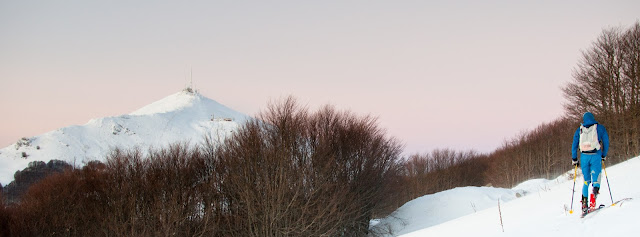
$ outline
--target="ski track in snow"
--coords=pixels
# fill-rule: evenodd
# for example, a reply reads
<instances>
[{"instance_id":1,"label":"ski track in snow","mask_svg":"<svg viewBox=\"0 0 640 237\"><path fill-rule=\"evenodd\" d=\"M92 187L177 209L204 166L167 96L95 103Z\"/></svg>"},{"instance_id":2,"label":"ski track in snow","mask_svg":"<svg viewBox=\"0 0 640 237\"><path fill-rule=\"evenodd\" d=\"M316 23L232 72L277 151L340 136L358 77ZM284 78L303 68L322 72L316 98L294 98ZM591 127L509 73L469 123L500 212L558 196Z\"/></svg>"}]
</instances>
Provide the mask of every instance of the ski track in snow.
<instances>
[{"instance_id":1,"label":"ski track in snow","mask_svg":"<svg viewBox=\"0 0 640 237\"><path fill-rule=\"evenodd\" d=\"M503 236L533 237L548 236L630 236L637 235L640 219L637 214L640 210L640 187L637 183L640 179L640 156L607 168L607 172L611 186L611 194L605 177L602 177L602 184L597 203L607 205L605 209L584 218L580 218L580 199L583 180L581 174L576 180L576 191L573 202L573 214L569 214L573 182L566 174L552 180L535 179L525 182L511 189L467 187L459 188L421 197L407 203L401 207L391 216L380 220L376 226L383 229L391 228L393 234L387 236ZM619 205L610 206L612 196L614 201L626 198L633 198ZM500 208L504 229L503 233L498 208L498 199L500 199ZM482 209L474 213L470 203L475 203L476 209ZM520 198L514 197L515 193L527 193Z\"/></svg>"}]
</instances>

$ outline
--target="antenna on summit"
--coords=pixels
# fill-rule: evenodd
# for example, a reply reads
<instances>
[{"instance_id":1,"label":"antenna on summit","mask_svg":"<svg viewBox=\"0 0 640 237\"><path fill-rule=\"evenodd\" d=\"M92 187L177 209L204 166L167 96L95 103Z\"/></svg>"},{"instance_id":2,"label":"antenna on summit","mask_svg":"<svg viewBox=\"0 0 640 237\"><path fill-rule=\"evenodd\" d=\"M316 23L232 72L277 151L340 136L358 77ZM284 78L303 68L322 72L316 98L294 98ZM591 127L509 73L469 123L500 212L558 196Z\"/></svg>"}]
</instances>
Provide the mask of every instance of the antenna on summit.
<instances>
[{"instance_id":1,"label":"antenna on summit","mask_svg":"<svg viewBox=\"0 0 640 237\"><path fill-rule=\"evenodd\" d=\"M193 70L191 66L190 75L190 87L192 88L193 92L193 93L197 93L197 91L193 83Z\"/></svg>"},{"instance_id":2,"label":"antenna on summit","mask_svg":"<svg viewBox=\"0 0 640 237\"><path fill-rule=\"evenodd\" d=\"M189 77L190 81L189 83L186 87L185 90L186 91L190 93L195 93L197 92L194 87L193 84L193 70L191 66L190 71L190 79Z\"/></svg>"}]
</instances>

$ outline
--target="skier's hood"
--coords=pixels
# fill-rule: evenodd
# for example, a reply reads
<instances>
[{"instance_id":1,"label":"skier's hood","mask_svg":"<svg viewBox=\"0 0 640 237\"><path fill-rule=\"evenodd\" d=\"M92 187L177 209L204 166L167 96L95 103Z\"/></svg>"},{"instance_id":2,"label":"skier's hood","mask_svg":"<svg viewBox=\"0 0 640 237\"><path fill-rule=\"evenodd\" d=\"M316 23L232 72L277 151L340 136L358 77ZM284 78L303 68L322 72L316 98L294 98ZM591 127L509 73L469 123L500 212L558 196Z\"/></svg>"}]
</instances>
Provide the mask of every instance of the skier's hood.
<instances>
[{"instance_id":1,"label":"skier's hood","mask_svg":"<svg viewBox=\"0 0 640 237\"><path fill-rule=\"evenodd\" d=\"M596 124L598 123L595 119L593 114L590 112L586 112L583 116L583 126L588 127L594 124Z\"/></svg>"}]
</instances>

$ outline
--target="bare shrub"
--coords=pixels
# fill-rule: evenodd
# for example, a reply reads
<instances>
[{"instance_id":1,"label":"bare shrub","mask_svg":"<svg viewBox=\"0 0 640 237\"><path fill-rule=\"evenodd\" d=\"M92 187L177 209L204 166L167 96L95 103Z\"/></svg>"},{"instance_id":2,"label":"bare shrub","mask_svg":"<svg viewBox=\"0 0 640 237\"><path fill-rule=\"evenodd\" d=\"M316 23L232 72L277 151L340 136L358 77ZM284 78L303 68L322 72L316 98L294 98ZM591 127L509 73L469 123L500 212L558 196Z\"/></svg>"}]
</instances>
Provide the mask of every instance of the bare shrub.
<instances>
[{"instance_id":1,"label":"bare shrub","mask_svg":"<svg viewBox=\"0 0 640 237\"><path fill-rule=\"evenodd\" d=\"M521 182L534 178L541 178L552 179L565 172L571 168L570 157L570 150L573 134L577 127L577 123L567 118L562 118L546 124L541 125L529 132L524 132L512 139L508 140L499 148L489 155L490 162L486 175L487 181L497 186L504 187L512 187Z\"/></svg>"},{"instance_id":2,"label":"bare shrub","mask_svg":"<svg viewBox=\"0 0 640 237\"><path fill-rule=\"evenodd\" d=\"M485 184L485 173L488 167L489 160L486 155L480 154L474 151L469 151L463 152L450 149L437 149L428 153L411 155L404 164L405 190L405 201L407 201L421 196L447 190L455 187L468 186L481 186Z\"/></svg>"},{"instance_id":3,"label":"bare shrub","mask_svg":"<svg viewBox=\"0 0 640 237\"><path fill-rule=\"evenodd\" d=\"M400 153L400 146L395 140L387 138L382 130L378 128L373 117L358 117L346 112L338 112L329 105L312 114L297 105L294 99L288 98L280 104L272 105L255 120L249 122L219 149L220 166L224 168L221 174L221 194L230 207L224 211L230 234L240 236L322 236L341 235L362 236L368 232L369 221L377 210L383 206L390 184L388 179L398 171L397 159Z\"/></svg>"},{"instance_id":4,"label":"bare shrub","mask_svg":"<svg viewBox=\"0 0 640 237\"><path fill-rule=\"evenodd\" d=\"M30 186L50 175L61 172L72 167L64 161L56 160L51 160L46 163L42 161L33 161L29 163L27 168L14 172L14 180L5 187L3 191L7 202L9 204L19 201L20 197L28 190Z\"/></svg>"},{"instance_id":5,"label":"bare shrub","mask_svg":"<svg viewBox=\"0 0 640 237\"><path fill-rule=\"evenodd\" d=\"M4 196L2 192L2 187L0 183L0 236L10 236L10 227L9 225L11 216L10 209L5 205Z\"/></svg>"},{"instance_id":6,"label":"bare shrub","mask_svg":"<svg viewBox=\"0 0 640 237\"><path fill-rule=\"evenodd\" d=\"M103 227L110 236L193 236L212 233L214 226L205 201L210 191L206 181L211 173L205 170L209 167L204 166L204 157L198 148L190 149L187 144L174 144L167 149L151 150L145 158L139 150L124 151L115 150L110 156L106 165L107 173L108 212L102 221Z\"/></svg>"},{"instance_id":7,"label":"bare shrub","mask_svg":"<svg viewBox=\"0 0 640 237\"><path fill-rule=\"evenodd\" d=\"M102 216L105 203L104 195L101 191L104 183L99 170L88 167L82 170L68 170L63 173L52 175L34 185L27 191L11 219L11 234L15 236L66 236L89 235L100 233L97 224Z\"/></svg>"}]
</instances>

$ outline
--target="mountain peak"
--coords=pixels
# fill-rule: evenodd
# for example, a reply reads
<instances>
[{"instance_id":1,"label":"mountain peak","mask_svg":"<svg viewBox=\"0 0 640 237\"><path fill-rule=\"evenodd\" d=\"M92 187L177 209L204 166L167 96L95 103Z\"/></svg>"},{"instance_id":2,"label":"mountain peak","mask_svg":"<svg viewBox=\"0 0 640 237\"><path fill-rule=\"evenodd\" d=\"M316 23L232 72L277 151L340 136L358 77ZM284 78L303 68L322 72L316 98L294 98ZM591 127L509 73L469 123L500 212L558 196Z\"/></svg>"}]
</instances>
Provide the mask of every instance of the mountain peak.
<instances>
[{"instance_id":1,"label":"mountain peak","mask_svg":"<svg viewBox=\"0 0 640 237\"><path fill-rule=\"evenodd\" d=\"M234 131L249 117L202 95L195 91L185 89L141 108L127 115L116 116L93 119L84 125L76 125L62 128L43 134L29 138L25 144L16 144L0 149L0 183L5 184L13 180L13 174L18 170L23 170L31 161L42 161L47 162L53 158L73 163L95 160L104 161L108 153L115 147L123 149L155 147L159 148L178 142L187 141L193 144L199 144L208 133L218 140L223 139Z\"/></svg>"},{"instance_id":2,"label":"mountain peak","mask_svg":"<svg viewBox=\"0 0 640 237\"><path fill-rule=\"evenodd\" d=\"M200 94L199 92L185 89L185 90L175 93L141 108L129 114L133 116L151 116L172 113L179 113L188 115L192 117L206 118L211 119L216 118L223 119L229 119L241 122L247 119L246 115L238 112Z\"/></svg>"},{"instance_id":3,"label":"mountain peak","mask_svg":"<svg viewBox=\"0 0 640 237\"><path fill-rule=\"evenodd\" d=\"M193 106L195 102L199 101L202 97L199 93L187 90L184 90L166 97L141 108L129 114L132 115L146 115L166 113L183 109L187 107Z\"/></svg>"}]
</instances>

